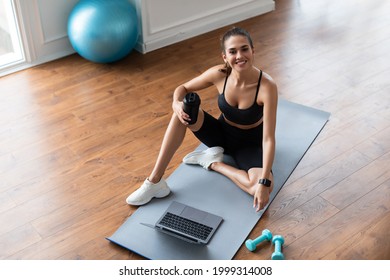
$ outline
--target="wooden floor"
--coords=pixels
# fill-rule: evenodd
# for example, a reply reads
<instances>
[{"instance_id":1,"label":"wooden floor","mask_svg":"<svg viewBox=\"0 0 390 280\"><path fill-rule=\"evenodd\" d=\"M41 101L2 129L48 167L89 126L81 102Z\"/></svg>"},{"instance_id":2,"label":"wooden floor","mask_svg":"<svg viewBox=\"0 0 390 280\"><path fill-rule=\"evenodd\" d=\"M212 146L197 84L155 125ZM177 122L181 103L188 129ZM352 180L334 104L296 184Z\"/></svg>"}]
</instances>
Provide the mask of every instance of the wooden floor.
<instances>
[{"instance_id":1,"label":"wooden floor","mask_svg":"<svg viewBox=\"0 0 390 280\"><path fill-rule=\"evenodd\" d=\"M171 114L171 96L175 87L221 61L218 38L227 28L223 28L144 55L134 52L125 59L112 65L94 64L74 55L33 68L0 78L0 259L143 259L137 255L105 240L137 209L125 204L125 198L140 185L151 169L158 152L162 137ZM331 119L304 158L251 233L250 238L257 237L265 227L285 237L284 253L287 259L390 259L390 5L390 1L378 0L276 0L276 11L236 24L249 30L255 42L257 66L272 75L277 82L281 98L330 112ZM166 172L167 177L179 165L183 156L199 144L189 132L183 144ZM242 245L234 259L269 259L273 248L267 243L252 254ZM210 89L201 93L205 110L217 116L216 90Z\"/></svg>"}]
</instances>

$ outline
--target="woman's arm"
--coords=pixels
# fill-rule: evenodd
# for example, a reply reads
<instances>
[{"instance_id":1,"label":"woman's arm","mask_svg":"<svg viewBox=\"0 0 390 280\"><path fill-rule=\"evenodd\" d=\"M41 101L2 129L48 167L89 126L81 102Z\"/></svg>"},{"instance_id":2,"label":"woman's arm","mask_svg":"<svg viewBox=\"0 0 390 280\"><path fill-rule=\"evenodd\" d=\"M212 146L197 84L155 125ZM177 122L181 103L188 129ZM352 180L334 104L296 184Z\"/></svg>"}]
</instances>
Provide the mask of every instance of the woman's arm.
<instances>
[{"instance_id":1,"label":"woman's arm","mask_svg":"<svg viewBox=\"0 0 390 280\"><path fill-rule=\"evenodd\" d=\"M177 87L174 92L173 96L173 100L172 107L179 119L183 124L188 124L187 120L189 117L183 110L183 100L185 96L188 92L197 92L201 90L217 84L219 82L224 79L224 74L220 72L221 66L217 65L205 71L205 72L189 81Z\"/></svg>"},{"instance_id":2,"label":"woman's arm","mask_svg":"<svg viewBox=\"0 0 390 280\"><path fill-rule=\"evenodd\" d=\"M275 155L275 148L276 142L275 138L276 124L276 118L278 98L277 88L276 85L271 78L267 75L262 91L261 101L264 105L263 126L263 164L262 173L260 178L272 180L271 171ZM254 206L257 212L262 209L269 203L270 188L262 185L260 185L257 189L254 196Z\"/></svg>"},{"instance_id":3,"label":"woman's arm","mask_svg":"<svg viewBox=\"0 0 390 280\"><path fill-rule=\"evenodd\" d=\"M277 88L275 83L271 79L267 81L266 86L267 91L265 93L263 97L264 109L263 132L263 169L262 178L267 178L268 180L271 176L271 171L274 159L275 153L275 142L276 120L278 97Z\"/></svg>"}]
</instances>

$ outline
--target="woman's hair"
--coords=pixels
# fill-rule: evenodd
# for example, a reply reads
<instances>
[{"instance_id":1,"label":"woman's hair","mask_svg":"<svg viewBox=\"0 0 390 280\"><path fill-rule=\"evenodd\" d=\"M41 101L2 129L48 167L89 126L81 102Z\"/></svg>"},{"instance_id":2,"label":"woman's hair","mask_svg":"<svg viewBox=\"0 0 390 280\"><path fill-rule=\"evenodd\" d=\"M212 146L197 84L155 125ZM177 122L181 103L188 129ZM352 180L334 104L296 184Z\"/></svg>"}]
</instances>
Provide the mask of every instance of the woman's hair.
<instances>
[{"instance_id":1,"label":"woman's hair","mask_svg":"<svg viewBox=\"0 0 390 280\"><path fill-rule=\"evenodd\" d=\"M254 46L251 37L247 31L241 28L237 27L233 27L224 34L221 38L221 49L224 54L226 54L225 47L225 43L230 37L235 36L242 36L246 37L248 41L251 48L255 47ZM225 73L226 75L230 75L232 69L226 62L225 68L220 69L219 71Z\"/></svg>"},{"instance_id":2,"label":"woman's hair","mask_svg":"<svg viewBox=\"0 0 390 280\"><path fill-rule=\"evenodd\" d=\"M237 27L233 27L224 34L221 38L221 48L224 53L225 53L225 43L230 37L235 36L242 36L246 37L249 43L251 48L255 47L254 46L251 37L247 31L241 28Z\"/></svg>"}]
</instances>

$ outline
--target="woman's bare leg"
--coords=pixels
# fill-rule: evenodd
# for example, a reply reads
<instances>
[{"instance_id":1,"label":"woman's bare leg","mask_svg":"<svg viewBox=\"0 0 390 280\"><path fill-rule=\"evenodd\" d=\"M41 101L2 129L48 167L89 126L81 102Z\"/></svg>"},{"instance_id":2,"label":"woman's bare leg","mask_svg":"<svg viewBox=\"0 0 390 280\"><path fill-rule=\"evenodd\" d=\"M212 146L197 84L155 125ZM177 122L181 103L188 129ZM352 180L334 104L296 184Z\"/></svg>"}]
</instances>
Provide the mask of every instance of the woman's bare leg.
<instances>
[{"instance_id":1,"label":"woman's bare leg","mask_svg":"<svg viewBox=\"0 0 390 280\"><path fill-rule=\"evenodd\" d=\"M163 175L166 169L174 154L182 143L185 136L186 130L186 125L182 124L175 114L173 114L166 131L164 136L160 150L154 167L148 179L153 183L159 182Z\"/></svg>"},{"instance_id":2,"label":"woman's bare leg","mask_svg":"<svg viewBox=\"0 0 390 280\"><path fill-rule=\"evenodd\" d=\"M210 169L215 171L227 177L231 180L239 187L244 191L252 195L253 195L254 191L252 190L252 186L256 184L256 178L251 177L246 171L238 169L225 163L221 162L216 162L212 164L211 163ZM261 168L259 172L261 175Z\"/></svg>"},{"instance_id":3,"label":"woman's bare leg","mask_svg":"<svg viewBox=\"0 0 390 280\"><path fill-rule=\"evenodd\" d=\"M172 117L169 124L164 136L158 157L157 158L155 165L149 177L148 178L150 182L155 183L159 182L165 172L168 165L175 153L182 143L184 139L187 127L187 126L181 123L177 116L173 113ZM192 131L197 131L202 126L204 118L203 112L200 108L199 112L198 117L196 124L188 126Z\"/></svg>"},{"instance_id":4,"label":"woman's bare leg","mask_svg":"<svg viewBox=\"0 0 390 280\"><path fill-rule=\"evenodd\" d=\"M218 162L211 164L210 169L219 173L227 177L231 180L244 191L249 193L249 191L248 187L250 184L250 180L248 174L248 173L243 170L238 169L225 163L221 162Z\"/></svg>"},{"instance_id":5,"label":"woman's bare leg","mask_svg":"<svg viewBox=\"0 0 390 280\"><path fill-rule=\"evenodd\" d=\"M261 179L262 173L262 168L251 168L248 172L241 170L222 162L216 162L211 164L210 168L215 171L225 176L231 180L240 188L244 191L253 196L254 196L256 191L260 186L257 182ZM271 172L271 178L272 184L269 190L269 194L271 194L273 187L273 178ZM263 208L266 205L262 205L259 209ZM267 200L268 202L268 197Z\"/></svg>"}]
</instances>

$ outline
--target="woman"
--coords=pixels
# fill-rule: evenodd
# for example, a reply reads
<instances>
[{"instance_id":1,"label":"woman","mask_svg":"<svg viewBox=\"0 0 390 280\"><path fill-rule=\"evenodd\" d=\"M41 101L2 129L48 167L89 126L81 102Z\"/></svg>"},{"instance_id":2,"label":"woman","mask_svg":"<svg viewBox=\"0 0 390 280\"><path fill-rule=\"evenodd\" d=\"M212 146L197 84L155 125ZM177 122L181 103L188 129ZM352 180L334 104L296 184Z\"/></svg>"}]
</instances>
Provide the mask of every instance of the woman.
<instances>
[{"instance_id":1,"label":"woman","mask_svg":"<svg viewBox=\"0 0 390 280\"><path fill-rule=\"evenodd\" d=\"M197 77L177 87L173 95L173 114L164 137L158 158L152 171L141 187L127 198L127 203L133 205L141 205L147 203L154 197L160 198L168 195L171 191L162 177L172 157L183 141L187 127L191 130L198 139L210 148L203 151L190 153L182 161L187 164L198 164L209 170L218 172L228 177L239 187L254 197L253 206L258 211L264 208L269 201L269 196L273 188L273 175L271 170L275 153L275 136L277 101L277 88L271 77L254 66L254 47L250 35L244 30L240 28L233 28L224 34L221 41L222 55L225 64L212 67ZM217 120L199 107L198 120L190 125L190 117L183 110L183 98L189 92L196 92L211 86L215 86L219 92L218 105L222 113ZM238 168L226 164L222 161L224 152L231 155L236 161Z\"/></svg>"}]
</instances>

